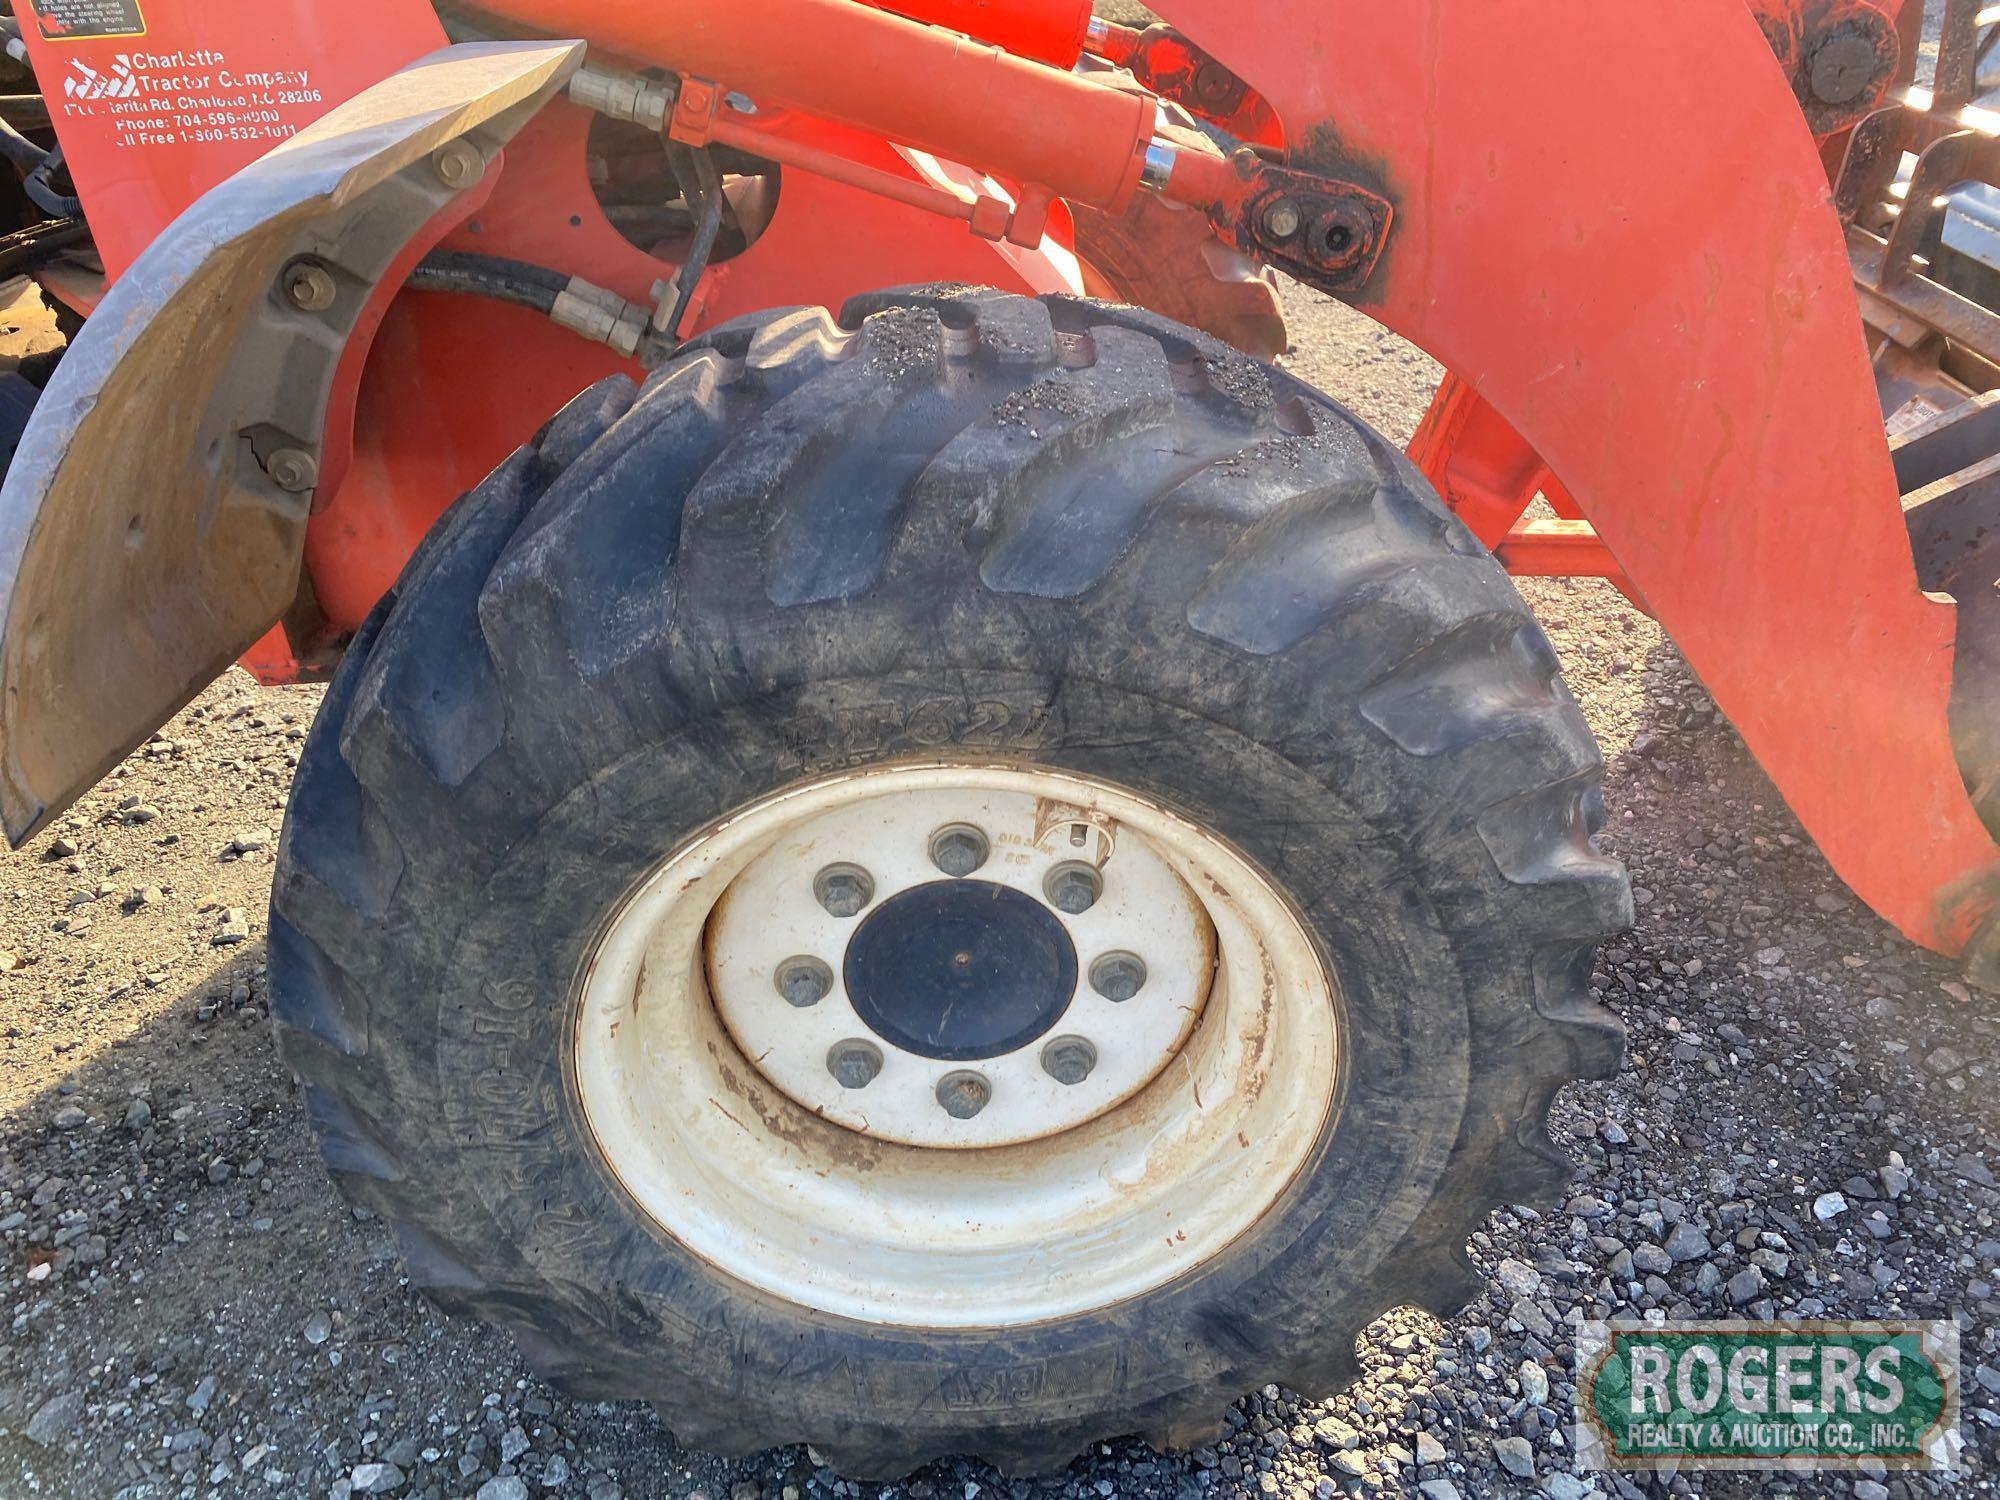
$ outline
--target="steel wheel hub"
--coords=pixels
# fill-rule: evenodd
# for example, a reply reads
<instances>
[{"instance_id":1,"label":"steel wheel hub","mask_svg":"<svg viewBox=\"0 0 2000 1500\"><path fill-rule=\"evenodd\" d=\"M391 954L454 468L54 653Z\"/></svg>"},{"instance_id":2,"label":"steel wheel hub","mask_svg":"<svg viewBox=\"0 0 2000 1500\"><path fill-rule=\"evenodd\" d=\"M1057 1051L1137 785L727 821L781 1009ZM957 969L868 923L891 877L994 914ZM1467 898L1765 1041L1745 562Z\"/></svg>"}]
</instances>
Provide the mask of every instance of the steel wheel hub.
<instances>
[{"instance_id":1,"label":"steel wheel hub","mask_svg":"<svg viewBox=\"0 0 2000 1500\"><path fill-rule=\"evenodd\" d=\"M1160 854L1139 837L1120 839L1087 817L1024 791L968 788L918 791L841 808L799 823L736 878L710 921L705 951L712 997L730 1034L760 1073L798 1105L864 1135L910 1145L961 1148L1018 1144L1062 1134L1116 1107L1155 1079L1180 1051L1207 1003L1215 965L1215 932L1198 900Z\"/></svg>"},{"instance_id":2,"label":"steel wheel hub","mask_svg":"<svg viewBox=\"0 0 2000 1500\"><path fill-rule=\"evenodd\" d=\"M1226 843L1165 808L1106 782L1021 766L927 763L878 767L801 786L743 810L678 848L609 919L575 996L570 1072L605 1167L663 1231L729 1275L802 1305L874 1322L937 1327L1006 1326L1108 1306L1182 1275L1228 1247L1276 1203L1313 1148L1338 1096L1338 1013L1332 982L1288 900Z\"/></svg>"}]
</instances>

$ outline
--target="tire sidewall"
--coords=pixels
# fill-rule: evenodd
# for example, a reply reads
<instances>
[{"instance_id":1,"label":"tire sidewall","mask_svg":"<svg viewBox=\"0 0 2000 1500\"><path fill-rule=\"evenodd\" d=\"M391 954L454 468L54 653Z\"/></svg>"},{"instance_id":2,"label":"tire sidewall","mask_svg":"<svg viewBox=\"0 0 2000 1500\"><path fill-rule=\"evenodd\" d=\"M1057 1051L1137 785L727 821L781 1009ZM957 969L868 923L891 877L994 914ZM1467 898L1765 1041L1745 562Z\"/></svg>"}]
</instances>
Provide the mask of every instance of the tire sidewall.
<instances>
[{"instance_id":1,"label":"tire sidewall","mask_svg":"<svg viewBox=\"0 0 2000 1500\"><path fill-rule=\"evenodd\" d=\"M1271 1347L1299 1345L1301 1328L1352 1320L1341 1299L1414 1227L1457 1139L1468 1087L1468 1010L1457 958L1400 851L1365 837L1362 815L1298 766L1221 725L1144 694L1030 672L925 673L819 682L803 700L723 709L593 775L528 829L489 877L428 894L428 919L454 927L443 974L410 976L410 995L439 997L400 1021L432 1031L441 1172L473 1191L513 1251L595 1328L604 1349L646 1352L717 1395L749 1388L807 1415L878 1411L892 1428L1039 1424L1082 1407L1143 1410L1211 1379L1221 1391ZM1343 1076L1339 1104L1286 1196L1228 1251L1177 1281L1110 1309L1020 1329L948 1331L885 1328L818 1313L759 1292L689 1254L637 1208L595 1147L569 1067L581 976L607 921L664 860L718 817L802 781L856 766L929 756L1028 760L1105 779L1160 801L1230 841L1292 897L1324 951L1340 995Z\"/></svg>"}]
</instances>

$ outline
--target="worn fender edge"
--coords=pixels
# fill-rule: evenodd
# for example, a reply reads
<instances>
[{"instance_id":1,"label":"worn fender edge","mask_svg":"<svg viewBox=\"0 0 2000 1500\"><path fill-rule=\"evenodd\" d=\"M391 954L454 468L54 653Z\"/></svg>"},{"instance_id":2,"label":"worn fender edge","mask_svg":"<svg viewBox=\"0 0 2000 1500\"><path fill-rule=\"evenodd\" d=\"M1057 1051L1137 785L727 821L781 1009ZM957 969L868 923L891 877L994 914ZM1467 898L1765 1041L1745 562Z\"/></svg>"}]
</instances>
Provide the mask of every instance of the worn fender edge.
<instances>
[{"instance_id":1,"label":"worn fender edge","mask_svg":"<svg viewBox=\"0 0 2000 1500\"><path fill-rule=\"evenodd\" d=\"M348 344L414 246L447 230L452 203L476 186L491 158L582 64L582 42L458 45L421 59L357 96L207 193L174 222L111 288L49 382L0 493L0 826L15 847L41 830L279 621L296 595L305 530L328 446L328 405ZM331 305L305 311L277 293L282 271L306 255L331 277Z\"/></svg>"}]
</instances>

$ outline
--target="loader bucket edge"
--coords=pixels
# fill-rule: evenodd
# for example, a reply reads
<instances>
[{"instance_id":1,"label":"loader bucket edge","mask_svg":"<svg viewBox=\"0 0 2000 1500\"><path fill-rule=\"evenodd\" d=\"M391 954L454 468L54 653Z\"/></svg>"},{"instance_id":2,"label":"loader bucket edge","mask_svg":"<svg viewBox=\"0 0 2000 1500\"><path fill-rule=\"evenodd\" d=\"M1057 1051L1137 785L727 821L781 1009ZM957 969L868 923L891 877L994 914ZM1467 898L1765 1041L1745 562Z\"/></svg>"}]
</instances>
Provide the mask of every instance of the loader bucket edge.
<instances>
[{"instance_id":1,"label":"loader bucket edge","mask_svg":"<svg viewBox=\"0 0 2000 1500\"><path fill-rule=\"evenodd\" d=\"M294 599L337 367L390 271L470 184L464 169L440 173L433 153L462 140L488 160L581 65L581 42L457 46L432 54L367 90L213 189L173 223L111 288L56 370L0 491L0 826L15 847L40 831L274 625ZM302 254L327 266L339 290L330 307L308 313L273 295L281 271Z\"/></svg>"}]
</instances>

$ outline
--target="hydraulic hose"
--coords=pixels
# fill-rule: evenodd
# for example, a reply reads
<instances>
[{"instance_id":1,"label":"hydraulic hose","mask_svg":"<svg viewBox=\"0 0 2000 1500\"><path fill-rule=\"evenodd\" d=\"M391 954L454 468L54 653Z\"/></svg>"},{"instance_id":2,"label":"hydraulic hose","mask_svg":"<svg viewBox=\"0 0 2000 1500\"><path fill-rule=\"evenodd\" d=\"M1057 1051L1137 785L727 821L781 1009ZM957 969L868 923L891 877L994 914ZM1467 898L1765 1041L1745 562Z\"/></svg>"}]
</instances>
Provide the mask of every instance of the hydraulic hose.
<instances>
[{"instance_id":1,"label":"hydraulic hose","mask_svg":"<svg viewBox=\"0 0 2000 1500\"><path fill-rule=\"evenodd\" d=\"M524 262L455 251L437 251L426 257L410 275L408 285L414 289L487 297L529 308L546 315L553 313L557 298L568 288L569 278L551 269Z\"/></svg>"},{"instance_id":2,"label":"hydraulic hose","mask_svg":"<svg viewBox=\"0 0 2000 1500\"><path fill-rule=\"evenodd\" d=\"M45 97L39 94L19 94L15 95L0 95L0 117L18 129L49 129L52 125L52 116Z\"/></svg>"},{"instance_id":3,"label":"hydraulic hose","mask_svg":"<svg viewBox=\"0 0 2000 1500\"><path fill-rule=\"evenodd\" d=\"M70 247L89 242L89 228L77 218L41 222L0 237L0 278L7 278L26 272Z\"/></svg>"},{"instance_id":4,"label":"hydraulic hose","mask_svg":"<svg viewBox=\"0 0 2000 1500\"><path fill-rule=\"evenodd\" d=\"M63 194L54 187L51 180L63 164L63 150L59 145L45 155L41 163L23 178L23 190L33 203L53 219L80 218L84 212L81 198L73 194Z\"/></svg>"},{"instance_id":5,"label":"hydraulic hose","mask_svg":"<svg viewBox=\"0 0 2000 1500\"><path fill-rule=\"evenodd\" d=\"M0 112L0 154L21 173L24 192L35 205L52 218L59 219L77 218L83 214L80 197L62 193L53 187L51 177L63 164L62 147L46 150L31 141Z\"/></svg>"},{"instance_id":6,"label":"hydraulic hose","mask_svg":"<svg viewBox=\"0 0 2000 1500\"><path fill-rule=\"evenodd\" d=\"M630 303L617 294L537 264L461 252L436 252L421 261L406 283L412 289L485 297L521 306L545 315L561 327L653 368L672 348L672 340L658 336L651 327L651 309Z\"/></svg>"},{"instance_id":7,"label":"hydraulic hose","mask_svg":"<svg viewBox=\"0 0 2000 1500\"><path fill-rule=\"evenodd\" d=\"M4 114L0 112L0 154L24 177L39 170L46 161L50 153L27 138Z\"/></svg>"}]
</instances>

